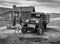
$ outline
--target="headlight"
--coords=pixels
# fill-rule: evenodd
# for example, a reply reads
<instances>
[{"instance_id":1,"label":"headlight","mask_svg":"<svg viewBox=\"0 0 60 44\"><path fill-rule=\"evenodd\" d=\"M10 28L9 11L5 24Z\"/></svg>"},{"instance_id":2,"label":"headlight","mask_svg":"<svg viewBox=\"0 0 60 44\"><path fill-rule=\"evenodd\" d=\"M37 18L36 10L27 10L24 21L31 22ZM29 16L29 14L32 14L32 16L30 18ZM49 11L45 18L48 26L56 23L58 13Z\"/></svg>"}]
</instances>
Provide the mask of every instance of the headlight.
<instances>
[{"instance_id":1,"label":"headlight","mask_svg":"<svg viewBox=\"0 0 60 44\"><path fill-rule=\"evenodd\" d=\"M39 23L39 21L36 21L36 23Z\"/></svg>"},{"instance_id":2,"label":"headlight","mask_svg":"<svg viewBox=\"0 0 60 44\"><path fill-rule=\"evenodd\" d=\"M29 22L28 18L26 21L27 22Z\"/></svg>"}]
</instances>

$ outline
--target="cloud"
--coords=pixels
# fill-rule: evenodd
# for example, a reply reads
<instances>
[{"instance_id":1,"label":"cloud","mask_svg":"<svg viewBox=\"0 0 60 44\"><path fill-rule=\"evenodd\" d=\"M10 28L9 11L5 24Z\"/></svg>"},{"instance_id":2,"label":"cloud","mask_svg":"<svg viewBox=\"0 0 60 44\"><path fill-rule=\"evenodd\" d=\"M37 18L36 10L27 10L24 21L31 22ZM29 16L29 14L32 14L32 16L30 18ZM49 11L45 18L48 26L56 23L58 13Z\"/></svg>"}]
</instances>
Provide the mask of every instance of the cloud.
<instances>
[{"instance_id":1,"label":"cloud","mask_svg":"<svg viewBox=\"0 0 60 44\"><path fill-rule=\"evenodd\" d=\"M0 1L0 5L8 5L6 6L10 5L14 5L12 4L19 5L38 5L39 3L35 1L29 1L21 0L23 1L19 0L17 1L13 0L15 1L10 0L6 1L8 0L2 1L4 0Z\"/></svg>"},{"instance_id":2,"label":"cloud","mask_svg":"<svg viewBox=\"0 0 60 44\"><path fill-rule=\"evenodd\" d=\"M38 6L42 6L41 5L49 7L60 7L60 1L56 1L58 0L54 1L56 0L32 0L35 1L39 3L43 3L38 5ZM31 0L29 0L29 1L33 1Z\"/></svg>"},{"instance_id":3,"label":"cloud","mask_svg":"<svg viewBox=\"0 0 60 44\"><path fill-rule=\"evenodd\" d=\"M52 0L26 0L28 1L32 1L43 2L52 2Z\"/></svg>"},{"instance_id":4,"label":"cloud","mask_svg":"<svg viewBox=\"0 0 60 44\"><path fill-rule=\"evenodd\" d=\"M29 1L35 1L39 3L40 4L35 4L36 10L37 11L44 12L48 13L46 12L53 13L60 13L60 0L26 0Z\"/></svg>"},{"instance_id":5,"label":"cloud","mask_svg":"<svg viewBox=\"0 0 60 44\"><path fill-rule=\"evenodd\" d=\"M55 1L60 1L60 0L52 0Z\"/></svg>"},{"instance_id":6,"label":"cloud","mask_svg":"<svg viewBox=\"0 0 60 44\"><path fill-rule=\"evenodd\" d=\"M4 7L10 7L11 8L13 4L17 5L18 6L35 6L36 10L36 11L43 12L47 12L45 13L50 12L48 13L55 12L60 12L60 1L52 0L0 0L0 8L1 6Z\"/></svg>"}]
</instances>

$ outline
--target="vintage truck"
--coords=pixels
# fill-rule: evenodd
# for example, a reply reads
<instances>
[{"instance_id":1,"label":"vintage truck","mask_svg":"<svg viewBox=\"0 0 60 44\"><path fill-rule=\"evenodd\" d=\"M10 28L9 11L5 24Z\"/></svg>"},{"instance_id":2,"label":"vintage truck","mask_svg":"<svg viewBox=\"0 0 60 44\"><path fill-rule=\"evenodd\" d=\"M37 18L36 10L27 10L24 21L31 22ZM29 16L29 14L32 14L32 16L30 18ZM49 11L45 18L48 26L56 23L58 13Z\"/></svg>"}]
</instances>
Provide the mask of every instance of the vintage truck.
<instances>
[{"instance_id":1,"label":"vintage truck","mask_svg":"<svg viewBox=\"0 0 60 44\"><path fill-rule=\"evenodd\" d=\"M12 18L13 24L12 22L13 26L15 26L17 21L22 25L22 31L21 29L22 33L35 32L38 34L42 34L44 30L46 30L47 25L49 22L49 20L50 16L48 14L40 12L35 12L35 11L34 7L23 7L19 8L23 11L17 10L15 10L16 9L18 8L16 7L15 7L14 11L13 12L13 20Z\"/></svg>"},{"instance_id":2,"label":"vintage truck","mask_svg":"<svg viewBox=\"0 0 60 44\"><path fill-rule=\"evenodd\" d=\"M24 21L22 21L23 25L22 29L22 33L26 33L30 32L33 33L33 32L38 34L42 34L44 30L46 30L47 25L49 22L49 20L50 16L48 15L43 14L45 13L37 12L31 12L30 15L31 16Z\"/></svg>"}]
</instances>

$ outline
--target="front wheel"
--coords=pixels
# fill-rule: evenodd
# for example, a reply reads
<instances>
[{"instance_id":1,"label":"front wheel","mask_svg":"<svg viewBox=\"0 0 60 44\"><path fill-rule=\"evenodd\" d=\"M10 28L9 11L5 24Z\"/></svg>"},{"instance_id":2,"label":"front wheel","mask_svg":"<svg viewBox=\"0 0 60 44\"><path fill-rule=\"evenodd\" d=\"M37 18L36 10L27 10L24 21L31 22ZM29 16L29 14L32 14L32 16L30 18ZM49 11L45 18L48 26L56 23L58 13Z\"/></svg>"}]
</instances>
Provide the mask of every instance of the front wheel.
<instances>
[{"instance_id":1,"label":"front wheel","mask_svg":"<svg viewBox=\"0 0 60 44\"><path fill-rule=\"evenodd\" d=\"M44 30L46 30L47 24L44 24Z\"/></svg>"},{"instance_id":2,"label":"front wheel","mask_svg":"<svg viewBox=\"0 0 60 44\"><path fill-rule=\"evenodd\" d=\"M39 35L43 33L43 28L39 27L38 26L37 34Z\"/></svg>"},{"instance_id":3,"label":"front wheel","mask_svg":"<svg viewBox=\"0 0 60 44\"><path fill-rule=\"evenodd\" d=\"M22 30L22 33L27 33L27 31L24 27Z\"/></svg>"}]
</instances>

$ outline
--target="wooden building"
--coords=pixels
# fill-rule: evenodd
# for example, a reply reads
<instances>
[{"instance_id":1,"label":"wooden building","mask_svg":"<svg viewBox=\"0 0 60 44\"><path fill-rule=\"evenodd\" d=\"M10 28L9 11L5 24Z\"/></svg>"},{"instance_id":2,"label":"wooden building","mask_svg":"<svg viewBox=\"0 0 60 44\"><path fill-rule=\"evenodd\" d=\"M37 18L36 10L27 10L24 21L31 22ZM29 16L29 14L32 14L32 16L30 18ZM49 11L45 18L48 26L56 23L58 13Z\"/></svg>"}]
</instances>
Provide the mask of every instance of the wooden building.
<instances>
[{"instance_id":1,"label":"wooden building","mask_svg":"<svg viewBox=\"0 0 60 44\"><path fill-rule=\"evenodd\" d=\"M13 16L15 15L15 16L17 16L17 18L19 18L18 21L20 18L24 18L24 17L26 18L29 17L29 12L35 12L35 9L34 6L26 6L26 7L16 7L16 5L13 5L13 8L2 8L2 9L0 9L0 20L2 20L2 19L4 20L7 21L8 23L10 22L10 23L13 22ZM1 19L1 18L3 18ZM10 22L10 21L12 21ZM9 22L8 22L9 21Z\"/></svg>"}]
</instances>

